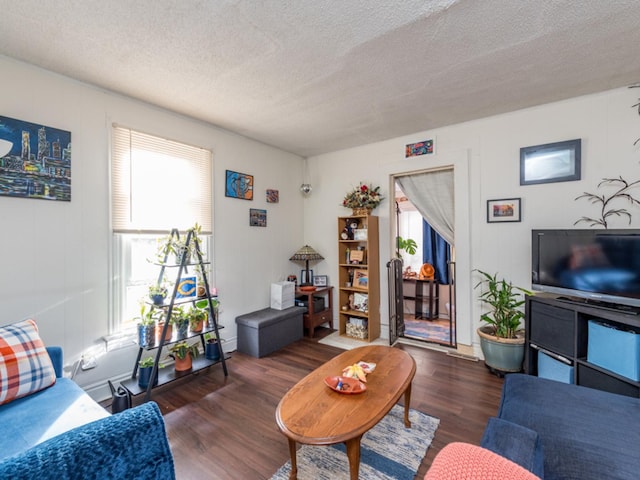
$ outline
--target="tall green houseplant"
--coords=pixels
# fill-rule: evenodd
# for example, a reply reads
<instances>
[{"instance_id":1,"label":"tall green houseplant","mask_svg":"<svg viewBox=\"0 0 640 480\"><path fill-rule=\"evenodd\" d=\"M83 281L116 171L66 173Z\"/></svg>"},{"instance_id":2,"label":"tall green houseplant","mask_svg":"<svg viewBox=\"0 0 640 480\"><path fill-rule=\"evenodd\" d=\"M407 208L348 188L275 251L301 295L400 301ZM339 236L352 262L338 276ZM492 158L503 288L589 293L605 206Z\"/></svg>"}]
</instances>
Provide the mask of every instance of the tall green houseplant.
<instances>
[{"instance_id":1,"label":"tall green houseplant","mask_svg":"<svg viewBox=\"0 0 640 480\"><path fill-rule=\"evenodd\" d=\"M487 324L493 327L495 337L511 339L516 338L516 332L519 330L524 314L522 310L525 300L522 294L532 294L528 290L515 286L504 279L498 279L496 274L492 275L480 270L475 270L484 277L476 286L475 288L482 286L486 288L478 297L480 301L490 307L490 312L481 314L481 319Z\"/></svg>"},{"instance_id":2,"label":"tall green houseplant","mask_svg":"<svg viewBox=\"0 0 640 480\"><path fill-rule=\"evenodd\" d=\"M483 287L483 291L478 298L485 305L490 306L490 311L482 314L480 318L486 324L477 330L486 366L493 372L500 376L507 372L521 372L524 356L524 336L519 333L521 322L524 316L522 309L525 300L522 294L531 294L528 290L515 286L503 279L498 279L496 274L492 275L480 270L474 270L482 275L482 279L474 288Z\"/></svg>"}]
</instances>

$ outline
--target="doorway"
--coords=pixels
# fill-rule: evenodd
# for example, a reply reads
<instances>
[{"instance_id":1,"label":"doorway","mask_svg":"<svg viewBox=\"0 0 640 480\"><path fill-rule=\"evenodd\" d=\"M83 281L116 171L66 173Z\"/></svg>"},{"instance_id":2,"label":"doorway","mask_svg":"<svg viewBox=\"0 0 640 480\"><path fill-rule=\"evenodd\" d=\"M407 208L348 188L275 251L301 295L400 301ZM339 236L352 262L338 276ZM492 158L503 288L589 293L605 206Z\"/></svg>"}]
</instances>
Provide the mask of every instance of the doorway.
<instances>
[{"instance_id":1,"label":"doorway","mask_svg":"<svg viewBox=\"0 0 640 480\"><path fill-rule=\"evenodd\" d=\"M401 283L401 299L397 300L398 310L402 309L402 315L397 315L402 324L397 330L401 337L456 348L455 267L455 249L452 241L453 237L453 168L394 175L395 195L395 236L402 240L396 246L396 254L402 257L402 279L393 283ZM399 248L408 244L415 248Z\"/></svg>"}]
</instances>

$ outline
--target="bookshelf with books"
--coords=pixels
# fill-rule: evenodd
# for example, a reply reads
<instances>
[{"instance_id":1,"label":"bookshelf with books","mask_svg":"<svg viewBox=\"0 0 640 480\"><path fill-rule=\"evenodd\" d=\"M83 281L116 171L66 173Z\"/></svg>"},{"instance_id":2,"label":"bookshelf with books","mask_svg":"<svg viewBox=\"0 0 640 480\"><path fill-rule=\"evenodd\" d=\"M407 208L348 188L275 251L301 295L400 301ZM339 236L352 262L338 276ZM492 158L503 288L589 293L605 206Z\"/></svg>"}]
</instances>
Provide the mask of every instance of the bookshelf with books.
<instances>
[{"instance_id":1,"label":"bookshelf with books","mask_svg":"<svg viewBox=\"0 0 640 480\"><path fill-rule=\"evenodd\" d=\"M353 215L338 218L339 289L338 287L339 329L340 335L369 342L374 340L380 336L380 325L379 262L378 217L370 215Z\"/></svg>"}]
</instances>

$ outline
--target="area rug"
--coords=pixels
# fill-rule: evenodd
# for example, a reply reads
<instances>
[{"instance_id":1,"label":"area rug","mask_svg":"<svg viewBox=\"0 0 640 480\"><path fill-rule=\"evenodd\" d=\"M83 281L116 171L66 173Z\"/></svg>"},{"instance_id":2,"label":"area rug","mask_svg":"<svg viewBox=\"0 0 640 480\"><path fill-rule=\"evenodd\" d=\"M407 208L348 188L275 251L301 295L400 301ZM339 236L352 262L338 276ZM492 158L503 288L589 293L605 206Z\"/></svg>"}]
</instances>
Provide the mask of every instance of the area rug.
<instances>
[{"instance_id":1,"label":"area rug","mask_svg":"<svg viewBox=\"0 0 640 480\"><path fill-rule=\"evenodd\" d=\"M404 407L396 405L375 427L363 435L361 443L361 459L359 478L365 480L413 480L439 425L438 419L410 408L409 417L412 425L410 429L404 426ZM349 479L349 466L344 443L331 446L310 446L304 445L297 451L298 480L330 480ZM289 461L274 474L271 480L288 480L291 465Z\"/></svg>"},{"instance_id":2,"label":"area rug","mask_svg":"<svg viewBox=\"0 0 640 480\"><path fill-rule=\"evenodd\" d=\"M437 322L422 320L415 320L404 318L405 328L404 336L407 337L430 341L446 344L450 344L451 340L451 334L448 322ZM455 336L455 329L453 333Z\"/></svg>"}]
</instances>

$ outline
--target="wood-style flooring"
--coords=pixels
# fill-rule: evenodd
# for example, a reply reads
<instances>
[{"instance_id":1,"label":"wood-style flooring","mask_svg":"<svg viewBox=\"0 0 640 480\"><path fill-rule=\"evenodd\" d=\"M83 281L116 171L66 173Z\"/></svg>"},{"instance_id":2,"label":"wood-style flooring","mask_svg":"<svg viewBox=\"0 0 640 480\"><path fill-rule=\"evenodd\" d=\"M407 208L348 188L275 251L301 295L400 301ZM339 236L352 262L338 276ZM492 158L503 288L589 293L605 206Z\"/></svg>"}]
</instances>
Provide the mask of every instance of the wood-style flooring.
<instances>
[{"instance_id":1,"label":"wood-style flooring","mask_svg":"<svg viewBox=\"0 0 640 480\"><path fill-rule=\"evenodd\" d=\"M343 350L317 343L317 339L303 339L259 360L234 351L227 363L229 376L225 379L220 365L170 385L154 390L152 399L158 403L163 414L179 480L202 479L236 480L269 479L277 469L290 458L286 438L278 431L275 421L275 411L279 401L286 391L308 373ZM441 420L438 430L416 477L422 479L436 453L447 444L456 440L479 444L487 419L496 414L503 380L490 374L482 362L476 362L413 346L401 345L397 347L410 353L418 365L413 383L411 407Z\"/></svg>"}]
</instances>

